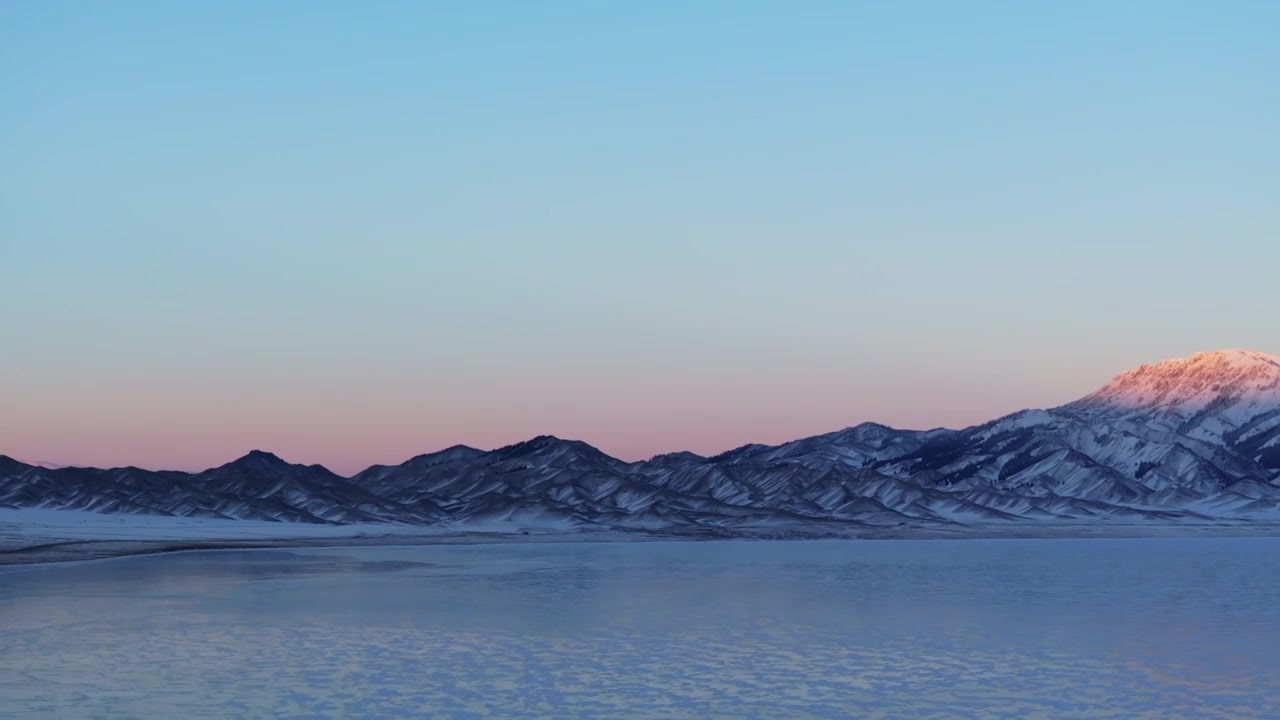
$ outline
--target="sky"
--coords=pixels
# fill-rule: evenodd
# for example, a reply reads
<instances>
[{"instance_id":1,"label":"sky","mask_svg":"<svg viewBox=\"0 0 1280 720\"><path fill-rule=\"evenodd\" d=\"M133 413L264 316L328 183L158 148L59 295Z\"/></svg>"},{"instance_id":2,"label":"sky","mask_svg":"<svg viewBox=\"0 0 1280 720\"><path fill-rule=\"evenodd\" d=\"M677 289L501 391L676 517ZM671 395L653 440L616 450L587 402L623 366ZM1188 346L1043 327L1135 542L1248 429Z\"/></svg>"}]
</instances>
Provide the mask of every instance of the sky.
<instances>
[{"instance_id":1,"label":"sky","mask_svg":"<svg viewBox=\"0 0 1280 720\"><path fill-rule=\"evenodd\" d=\"M461 443L489 449L543 434L580 439L627 460L682 449L712 454L750 442L780 442L872 420L904 428L966 427L1021 408L1055 406L1085 394L1131 366L1226 347L1280 353L1280 4L1268 1L888 2L387 2L138 0L126 3L0 2L0 454L66 464L203 470L258 448L346 473Z\"/></svg>"}]
</instances>

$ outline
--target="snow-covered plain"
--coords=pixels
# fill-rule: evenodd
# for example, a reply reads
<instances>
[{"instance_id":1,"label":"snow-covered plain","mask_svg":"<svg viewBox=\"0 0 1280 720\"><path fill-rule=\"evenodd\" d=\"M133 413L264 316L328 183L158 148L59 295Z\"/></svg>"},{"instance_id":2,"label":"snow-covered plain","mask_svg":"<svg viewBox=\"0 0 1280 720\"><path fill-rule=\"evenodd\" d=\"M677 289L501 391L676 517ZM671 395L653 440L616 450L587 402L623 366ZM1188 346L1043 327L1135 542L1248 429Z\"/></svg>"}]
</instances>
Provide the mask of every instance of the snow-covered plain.
<instances>
[{"instance_id":1,"label":"snow-covered plain","mask_svg":"<svg viewBox=\"0 0 1280 720\"><path fill-rule=\"evenodd\" d=\"M64 510L0 508L0 564L70 561L189 549L236 547L285 547L344 544L379 544L470 541L533 540L557 537L573 531L570 527L554 522L535 524L497 521L429 526L385 523L337 525L142 515L117 515ZM587 533L586 538L607 539L608 533Z\"/></svg>"},{"instance_id":2,"label":"snow-covered plain","mask_svg":"<svg viewBox=\"0 0 1280 720\"><path fill-rule=\"evenodd\" d=\"M99 563L0 569L0 714L7 718L408 718L942 718L1235 719L1280 717L1280 631L1274 604L1280 593L1280 538L1176 539L594 543L447 545L202 552L127 558Z\"/></svg>"},{"instance_id":3,"label":"snow-covered plain","mask_svg":"<svg viewBox=\"0 0 1280 720\"><path fill-rule=\"evenodd\" d=\"M212 540L303 538L348 538L369 535L387 536L411 530L415 533L432 532L429 528L414 526L385 524L369 525L329 525L147 515L119 515L56 509L26 509L0 508L0 525L10 537L26 538L29 544L48 542L115 540Z\"/></svg>"},{"instance_id":4,"label":"snow-covered plain","mask_svg":"<svg viewBox=\"0 0 1280 720\"><path fill-rule=\"evenodd\" d=\"M476 521L428 526L392 523L339 525L141 515L118 515L62 510L0 508L0 566L90 560L188 550L376 546L442 544L627 542L663 540L716 539L723 536L694 534L686 530L607 529L570 523L557 518ZM825 526L764 522L734 531L741 540L881 539L1104 538L1280 537L1280 515L1258 515L1249 520L1161 521L1138 518L1128 521L1047 520L1033 524L1010 522L983 522L977 517L971 524L903 526L883 528L836 524Z\"/></svg>"}]
</instances>

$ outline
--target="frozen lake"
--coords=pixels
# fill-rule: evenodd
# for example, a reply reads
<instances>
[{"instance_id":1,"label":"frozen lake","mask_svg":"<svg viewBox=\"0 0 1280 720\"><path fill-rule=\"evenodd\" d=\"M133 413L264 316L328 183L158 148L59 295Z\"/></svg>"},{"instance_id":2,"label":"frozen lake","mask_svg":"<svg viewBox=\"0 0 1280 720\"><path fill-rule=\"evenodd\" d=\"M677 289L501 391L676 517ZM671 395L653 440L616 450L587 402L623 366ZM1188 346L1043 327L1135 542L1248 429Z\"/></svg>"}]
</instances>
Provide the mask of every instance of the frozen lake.
<instances>
[{"instance_id":1,"label":"frozen lake","mask_svg":"<svg viewBox=\"0 0 1280 720\"><path fill-rule=\"evenodd\" d=\"M1193 539L577 543L207 552L143 557L61 566L0 569L0 709L12 718L450 717L858 718L1189 718L1280 718L1280 538Z\"/></svg>"}]
</instances>

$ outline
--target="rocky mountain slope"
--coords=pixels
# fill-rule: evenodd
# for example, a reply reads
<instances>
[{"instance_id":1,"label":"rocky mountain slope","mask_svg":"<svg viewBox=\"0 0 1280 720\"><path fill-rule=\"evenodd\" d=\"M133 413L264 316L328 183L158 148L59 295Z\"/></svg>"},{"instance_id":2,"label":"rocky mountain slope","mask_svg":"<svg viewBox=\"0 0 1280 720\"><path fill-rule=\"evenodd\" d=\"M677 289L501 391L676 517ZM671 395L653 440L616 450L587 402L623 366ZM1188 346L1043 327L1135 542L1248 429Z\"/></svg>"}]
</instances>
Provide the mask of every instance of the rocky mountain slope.
<instances>
[{"instance_id":1,"label":"rocky mountain slope","mask_svg":"<svg viewBox=\"0 0 1280 720\"><path fill-rule=\"evenodd\" d=\"M671 453L633 464L615 459L582 442L544 436L489 452L461 446L413 458L398 466L375 466L347 479L318 466L294 465L259 450L223 466L195 474L127 468L45 468L0 456L0 506L78 509L105 512L331 523L392 522L419 524L497 520L534 524L731 533L748 529L862 525L879 527L1005 521L1103 520L1158 521L1280 517L1280 358L1247 351L1221 351L1141 367L1121 374L1093 394L1058 408L1023 411L964 430L905 431L871 423L775 446L749 445L709 458L690 453Z\"/></svg>"}]
</instances>

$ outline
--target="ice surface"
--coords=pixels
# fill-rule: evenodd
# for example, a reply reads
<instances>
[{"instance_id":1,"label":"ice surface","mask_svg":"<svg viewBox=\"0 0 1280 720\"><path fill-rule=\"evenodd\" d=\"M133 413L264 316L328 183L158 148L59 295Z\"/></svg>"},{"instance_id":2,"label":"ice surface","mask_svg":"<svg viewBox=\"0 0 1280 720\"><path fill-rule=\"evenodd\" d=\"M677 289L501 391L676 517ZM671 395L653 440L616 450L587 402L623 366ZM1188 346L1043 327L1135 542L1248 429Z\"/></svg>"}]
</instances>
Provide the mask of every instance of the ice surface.
<instances>
[{"instance_id":1,"label":"ice surface","mask_svg":"<svg viewBox=\"0 0 1280 720\"><path fill-rule=\"evenodd\" d=\"M1280 614L1280 538L1120 540L831 541L492 545L186 553L83 564L0 570L0 707L13 718L457 717L588 718L1280 718Z\"/></svg>"}]
</instances>

